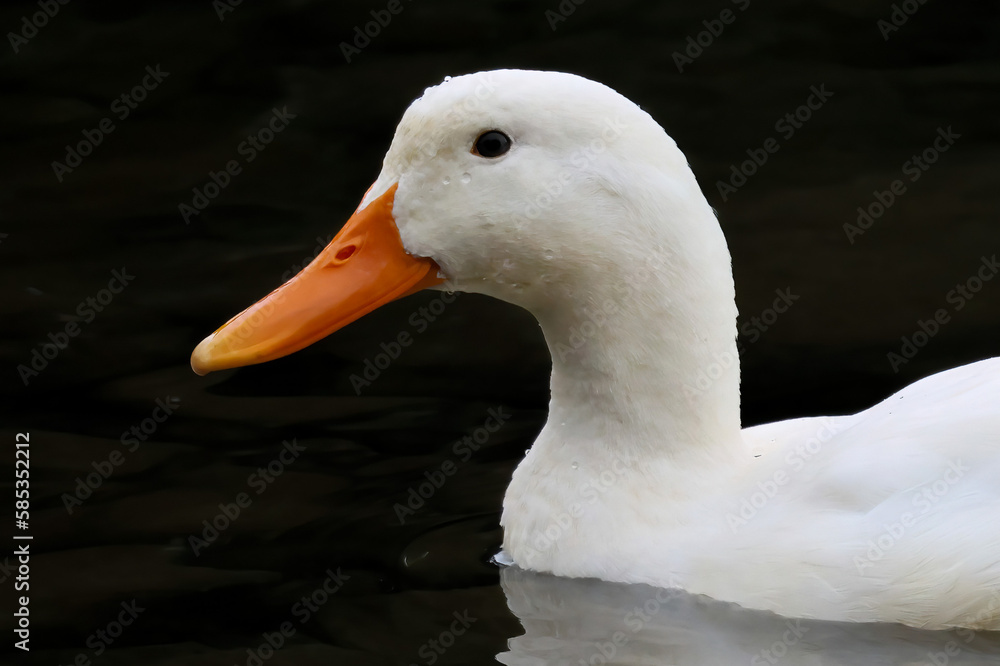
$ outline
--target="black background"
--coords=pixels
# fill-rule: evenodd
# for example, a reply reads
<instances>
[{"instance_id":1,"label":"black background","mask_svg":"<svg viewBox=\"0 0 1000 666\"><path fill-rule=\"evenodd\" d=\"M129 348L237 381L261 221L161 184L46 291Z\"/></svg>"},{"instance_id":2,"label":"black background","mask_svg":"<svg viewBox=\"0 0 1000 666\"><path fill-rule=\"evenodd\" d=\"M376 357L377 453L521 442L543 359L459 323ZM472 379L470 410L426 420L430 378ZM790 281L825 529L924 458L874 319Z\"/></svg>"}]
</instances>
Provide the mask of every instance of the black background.
<instances>
[{"instance_id":1,"label":"black background","mask_svg":"<svg viewBox=\"0 0 1000 666\"><path fill-rule=\"evenodd\" d=\"M497 519L509 473L545 419L548 357L536 323L517 307L462 294L359 396L349 380L438 295L426 292L392 304L301 353L270 364L198 378L187 367L190 351L204 335L271 289L337 231L375 177L399 117L412 99L447 75L501 67L566 70L604 82L649 110L684 150L730 241L742 326L769 308L780 288L800 298L757 339L743 336L743 418L746 425L795 416L858 411L921 376L999 353L1000 281L990 282L957 313L945 296L999 249L997 186L1000 7L993 4L928 2L885 40L877 23L893 13L891 2L752 2L743 13L731 2L584 2L551 28L559 2L458 2L410 0L348 64L340 48L385 2L245 2L219 17L212 3L74 2L64 6L16 53L5 38L0 64L4 156L0 169L0 267L3 277L3 439L12 450L15 431L32 433L32 648L45 663L68 663L134 597L146 610L98 663L245 663L246 651L289 617L289 606L339 566L351 579L270 663L422 663L418 648L450 622L453 610L472 607L482 620L440 663L488 663L518 629L487 561L500 542ZM513 417L403 526L392 507L453 454L451 446L502 405ZM188 542L292 437L307 449L215 542L195 557ZM297 117L188 225L177 210L230 159L241 159L237 146L284 106ZM822 84L834 95L726 202L715 185L775 132L775 123ZM170 396L179 407L82 505L67 513L63 497L113 451L123 451L120 434L152 415L156 399ZM123 267L136 278L25 386L19 368ZM852 245L842 227L899 177L908 190ZM886 358L941 307L952 319L897 373ZM961 136L917 182L907 181L901 166L949 126ZM109 115L116 128L59 183L51 166ZM728 7L737 18L680 73L672 57ZM157 65L170 74L122 121L110 104ZM0 29L16 33L39 6L23 2L0 9Z\"/></svg>"}]
</instances>

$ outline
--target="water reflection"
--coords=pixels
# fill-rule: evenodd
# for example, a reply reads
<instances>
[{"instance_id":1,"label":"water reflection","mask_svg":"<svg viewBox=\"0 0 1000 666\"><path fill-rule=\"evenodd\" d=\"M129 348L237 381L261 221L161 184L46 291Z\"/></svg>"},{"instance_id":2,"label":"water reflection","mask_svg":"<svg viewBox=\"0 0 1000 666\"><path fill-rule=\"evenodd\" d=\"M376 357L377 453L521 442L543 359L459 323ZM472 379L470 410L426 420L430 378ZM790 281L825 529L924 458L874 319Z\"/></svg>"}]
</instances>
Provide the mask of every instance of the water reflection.
<instances>
[{"instance_id":1,"label":"water reflection","mask_svg":"<svg viewBox=\"0 0 1000 666\"><path fill-rule=\"evenodd\" d=\"M559 578L508 567L501 572L501 582L510 608L523 625L524 635L509 639L507 651L497 656L499 662L513 666L593 666L609 664L679 664L685 666L720 666L740 663L755 666L877 666L885 665L982 666L1000 664L1000 632L975 633L969 630L926 632L898 625L837 623L786 619L766 612L748 610L682 592L641 585L623 585L596 580Z\"/></svg>"}]
</instances>

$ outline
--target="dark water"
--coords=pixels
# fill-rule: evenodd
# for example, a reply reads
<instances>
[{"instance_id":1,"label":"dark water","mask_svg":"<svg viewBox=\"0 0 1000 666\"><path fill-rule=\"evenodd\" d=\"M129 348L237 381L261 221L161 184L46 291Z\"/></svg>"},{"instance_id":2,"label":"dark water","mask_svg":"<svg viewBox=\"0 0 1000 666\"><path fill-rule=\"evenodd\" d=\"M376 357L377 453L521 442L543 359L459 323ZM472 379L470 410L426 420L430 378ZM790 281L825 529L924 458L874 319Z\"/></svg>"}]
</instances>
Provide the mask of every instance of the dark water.
<instances>
[{"instance_id":1,"label":"dark water","mask_svg":"<svg viewBox=\"0 0 1000 666\"><path fill-rule=\"evenodd\" d=\"M678 140L718 212L733 254L743 333L744 423L860 409L925 374L1000 353L1000 281L988 282L959 308L947 296L1000 247L997 186L1000 8L988 3L926 3L884 40L877 22L892 17L892 3L771 3L585 2L550 28L555 2L409 2L349 64L338 46L386 2L245 2L219 17L212 3L83 3L66 4L25 42L8 36L0 62L4 151L0 175L0 273L3 277L3 431L12 463L15 433L30 432L31 514L31 542L31 656L2 645L9 662L68 664L80 655L96 664L446 664L503 663L668 663L901 664L998 662L994 638L815 623L789 644L785 620L673 595L633 633L625 618L655 590L503 572L487 562L500 544L499 507L510 473L546 417L548 358L538 329L527 313L469 294L444 305L433 292L392 304L313 347L276 363L198 378L189 371L188 356L198 340L295 271L338 229L374 178L398 118L412 98L447 75L498 67L565 69L603 81L643 105ZM724 199L716 184L773 136L781 146L738 190ZM736 18L680 73L673 56L728 7ZM907 188L852 244L845 229L899 178ZM185 220L180 209L233 159L240 169L200 213ZM903 165L949 127L960 136L914 181ZM823 85L833 95L791 134L775 124ZM889 361L942 308L949 318L904 364ZM0 8L0 28L20 34L38 5L24 3ZM285 108L294 118L261 150L243 143ZM368 365L404 330L415 339L377 377ZM499 411L509 417L477 450L457 445ZM88 136L101 139L71 172L52 166ZM763 324L778 289L798 296L789 311ZM9 554L0 575L8 600L16 577ZM149 88L132 109L120 96L146 80ZM49 341L66 347L24 372ZM5 610L1 625L9 638L14 618Z\"/></svg>"}]
</instances>

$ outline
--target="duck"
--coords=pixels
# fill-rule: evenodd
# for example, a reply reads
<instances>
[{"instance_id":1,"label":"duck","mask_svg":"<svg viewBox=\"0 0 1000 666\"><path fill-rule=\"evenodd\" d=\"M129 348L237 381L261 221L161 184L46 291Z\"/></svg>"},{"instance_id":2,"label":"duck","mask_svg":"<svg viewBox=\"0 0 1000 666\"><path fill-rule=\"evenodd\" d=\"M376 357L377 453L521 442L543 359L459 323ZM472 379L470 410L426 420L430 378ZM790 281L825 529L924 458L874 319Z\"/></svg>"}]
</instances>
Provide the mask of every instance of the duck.
<instances>
[{"instance_id":1,"label":"duck","mask_svg":"<svg viewBox=\"0 0 1000 666\"><path fill-rule=\"evenodd\" d=\"M190 362L197 374L267 362L306 347L388 302L425 289L482 293L527 309L539 322L552 359L548 420L513 474L503 500L501 561L534 572L680 590L787 617L848 622L890 622L928 629L1000 630L1000 358L986 359L926 377L858 414L801 418L742 428L735 295L731 256L722 229L681 149L648 112L607 86L571 73L496 69L447 78L410 104L399 122L380 173L350 218L324 250L297 275L198 343Z\"/></svg>"}]
</instances>

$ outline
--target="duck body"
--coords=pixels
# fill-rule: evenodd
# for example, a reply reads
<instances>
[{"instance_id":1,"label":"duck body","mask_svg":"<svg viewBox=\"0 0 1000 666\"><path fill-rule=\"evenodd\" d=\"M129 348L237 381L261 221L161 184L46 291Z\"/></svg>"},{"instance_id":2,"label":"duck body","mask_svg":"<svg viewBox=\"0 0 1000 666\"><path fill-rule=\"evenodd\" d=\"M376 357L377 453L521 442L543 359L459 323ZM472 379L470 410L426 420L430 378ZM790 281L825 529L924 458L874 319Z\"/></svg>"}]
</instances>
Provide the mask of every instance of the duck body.
<instances>
[{"instance_id":1,"label":"duck body","mask_svg":"<svg viewBox=\"0 0 1000 666\"><path fill-rule=\"evenodd\" d=\"M386 302L422 287L484 293L526 308L539 320L553 359L549 419L512 479L503 505L504 551L521 567L553 574L673 587L792 617L1000 629L1000 358L984 361L925 378L859 415L796 420L741 429L735 295L730 254L720 227L680 149L648 113L606 86L567 73L502 70L452 78L426 91L404 114L377 179L337 238L300 275L219 329L196 348L191 364L200 372L260 362L295 351Z\"/></svg>"},{"instance_id":2,"label":"duck body","mask_svg":"<svg viewBox=\"0 0 1000 666\"><path fill-rule=\"evenodd\" d=\"M584 456L558 432L566 427L550 419L515 474L504 501L504 552L521 567L563 575L676 588L792 617L865 622L897 622L925 628L1000 629L1000 536L996 527L1000 496L996 405L1000 399L1000 359L991 359L943 372L913 384L866 411L850 416L805 418L757 426L741 431L748 451L741 464L725 467L684 466L671 458L629 461L607 445L605 455Z\"/></svg>"}]
</instances>

